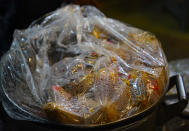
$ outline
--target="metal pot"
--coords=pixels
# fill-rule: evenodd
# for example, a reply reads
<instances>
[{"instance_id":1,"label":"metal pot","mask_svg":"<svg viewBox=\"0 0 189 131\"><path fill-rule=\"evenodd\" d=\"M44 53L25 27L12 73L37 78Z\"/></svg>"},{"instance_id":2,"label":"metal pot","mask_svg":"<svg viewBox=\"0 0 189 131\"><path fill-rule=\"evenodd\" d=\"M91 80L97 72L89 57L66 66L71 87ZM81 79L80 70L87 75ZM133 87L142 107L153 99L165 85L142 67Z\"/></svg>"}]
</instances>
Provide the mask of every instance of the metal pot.
<instances>
[{"instance_id":1,"label":"metal pot","mask_svg":"<svg viewBox=\"0 0 189 131\"><path fill-rule=\"evenodd\" d=\"M81 130L99 130L97 131L104 130L108 130L121 131L119 130L134 131L143 130L148 131L157 130L157 127L162 125L175 116L179 115L184 109L187 106L188 102L187 98L186 93L181 75L175 75L170 78L170 80L169 84L161 97L157 103L155 103L149 108L141 112L130 117L106 124L98 125L74 125L68 124L70 125L65 125L49 122L45 123L26 121L19 120L15 123L22 125L20 126L26 125L24 126L29 125L30 129L32 128L36 129L37 126L41 130L45 129L44 130L48 131L48 129L53 130ZM165 97L166 93L175 85L176 85L178 100L178 102L173 104L169 104L169 105L165 104Z\"/></svg>"}]
</instances>

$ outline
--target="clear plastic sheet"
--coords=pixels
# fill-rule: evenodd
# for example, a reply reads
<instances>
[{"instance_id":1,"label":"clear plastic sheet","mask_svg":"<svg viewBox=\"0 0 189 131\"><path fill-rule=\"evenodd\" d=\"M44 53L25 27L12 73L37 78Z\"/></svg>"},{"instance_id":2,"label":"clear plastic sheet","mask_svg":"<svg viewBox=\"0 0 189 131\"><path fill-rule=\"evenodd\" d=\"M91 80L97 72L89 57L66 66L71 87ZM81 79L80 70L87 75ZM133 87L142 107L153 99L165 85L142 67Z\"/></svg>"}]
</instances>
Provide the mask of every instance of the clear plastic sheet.
<instances>
[{"instance_id":1,"label":"clear plastic sheet","mask_svg":"<svg viewBox=\"0 0 189 131\"><path fill-rule=\"evenodd\" d=\"M143 111L158 101L167 84L168 78L167 62L159 41L150 33L124 24L116 20L107 17L94 7L90 6L67 5L41 18L34 22L25 30L15 30L14 37L10 50L2 57L0 69L1 75L1 96L4 108L11 117L15 119L19 119L37 121L42 121L51 120L69 124L101 124L110 122L129 117L136 113Z\"/></svg>"}]
</instances>

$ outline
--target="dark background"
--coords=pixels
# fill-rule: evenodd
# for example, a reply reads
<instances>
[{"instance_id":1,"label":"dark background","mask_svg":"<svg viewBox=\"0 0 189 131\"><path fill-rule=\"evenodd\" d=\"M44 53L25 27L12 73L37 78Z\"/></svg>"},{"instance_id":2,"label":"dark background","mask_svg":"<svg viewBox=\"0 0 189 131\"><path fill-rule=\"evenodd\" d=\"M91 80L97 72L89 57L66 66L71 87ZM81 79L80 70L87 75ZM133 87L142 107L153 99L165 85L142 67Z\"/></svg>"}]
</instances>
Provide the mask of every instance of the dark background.
<instances>
[{"instance_id":1,"label":"dark background","mask_svg":"<svg viewBox=\"0 0 189 131\"><path fill-rule=\"evenodd\" d=\"M27 28L27 27L32 21L49 12L54 10L61 5L62 1L60 0L53 0L49 1L45 0L0 0L0 44L1 46L0 51L1 55L7 51L5 50L8 50L12 41L12 35L14 30L17 29L22 29Z\"/></svg>"},{"instance_id":2,"label":"dark background","mask_svg":"<svg viewBox=\"0 0 189 131\"><path fill-rule=\"evenodd\" d=\"M2 56L10 47L12 40L12 36L15 29L22 29L27 28L30 23L34 20L47 13L54 10L64 4L72 3L73 2L81 4L91 4L96 6L109 17L115 18L126 23L128 23L136 27L144 29L149 31L155 34L162 43L162 45L169 61L177 59L189 58L189 0L50 0L52 1L46 0L0 0L0 56ZM15 131L26 130L24 128L24 124L22 125L17 124L16 121L9 119L1 107L0 110L0 130L7 131Z\"/></svg>"}]
</instances>

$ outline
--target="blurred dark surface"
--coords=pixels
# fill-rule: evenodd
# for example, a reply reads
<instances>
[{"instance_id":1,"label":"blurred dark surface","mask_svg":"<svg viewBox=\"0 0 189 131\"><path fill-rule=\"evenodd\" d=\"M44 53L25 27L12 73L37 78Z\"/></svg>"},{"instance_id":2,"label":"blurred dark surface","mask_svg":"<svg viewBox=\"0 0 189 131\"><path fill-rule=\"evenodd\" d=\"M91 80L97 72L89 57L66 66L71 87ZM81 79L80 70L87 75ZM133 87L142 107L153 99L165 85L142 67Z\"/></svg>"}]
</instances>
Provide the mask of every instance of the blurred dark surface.
<instances>
[{"instance_id":1,"label":"blurred dark surface","mask_svg":"<svg viewBox=\"0 0 189 131\"><path fill-rule=\"evenodd\" d=\"M124 22L151 32L155 34L161 42L165 52L169 61L172 60L185 58L189 58L189 0L92 0L92 2L88 2L88 0L84 0L81 4L87 3L92 4L97 2L96 6L108 16L119 20ZM27 27L32 21L49 12L52 11L61 6L62 3L66 4L71 2L75 0L50 0L52 1L44 0L0 0L0 57L9 49L12 41L12 36L15 29L23 29ZM47 130L31 125L21 124L16 121L9 118L6 114L2 108L0 108L0 131L20 131L29 129L32 127L33 130ZM175 126L166 126L161 130L168 131L175 130L179 131L180 130L184 131L189 130L189 121L178 117L167 123ZM81 3L81 0L76 0L76 3ZM176 123L176 125L173 124Z\"/></svg>"}]
</instances>

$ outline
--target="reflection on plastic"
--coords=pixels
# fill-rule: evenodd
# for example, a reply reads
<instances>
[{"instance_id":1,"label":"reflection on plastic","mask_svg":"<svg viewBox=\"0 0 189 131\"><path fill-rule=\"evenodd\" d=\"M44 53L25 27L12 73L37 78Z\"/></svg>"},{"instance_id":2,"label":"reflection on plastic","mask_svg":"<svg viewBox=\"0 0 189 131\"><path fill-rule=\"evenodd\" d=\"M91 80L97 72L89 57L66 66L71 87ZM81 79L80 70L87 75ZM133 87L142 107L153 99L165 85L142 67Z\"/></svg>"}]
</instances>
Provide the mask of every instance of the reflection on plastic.
<instances>
[{"instance_id":1,"label":"reflection on plastic","mask_svg":"<svg viewBox=\"0 0 189 131\"><path fill-rule=\"evenodd\" d=\"M101 124L115 121L122 118L126 118L147 108L154 103L158 101L167 84L168 75L167 70L167 62L159 42L153 34L124 24L116 20L105 17L103 13L91 6L85 6L81 7L76 5L69 5L55 11L44 17L36 21L25 30L16 30L14 34L14 40L10 49L2 59L0 68L1 74L1 89L4 106L8 114L15 119L22 119L44 121L48 119L70 124Z\"/></svg>"}]
</instances>

